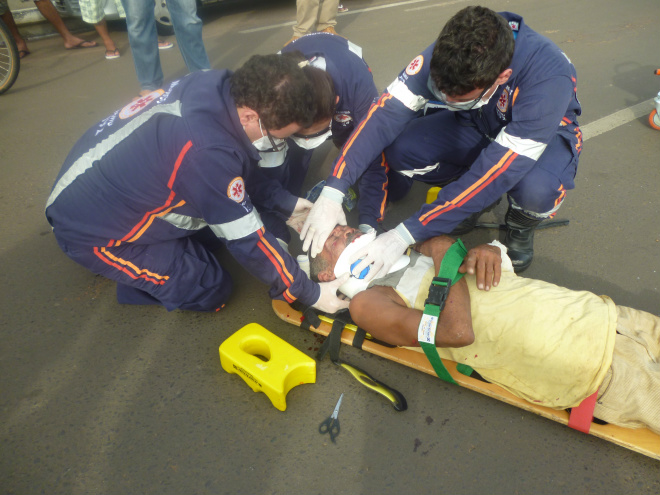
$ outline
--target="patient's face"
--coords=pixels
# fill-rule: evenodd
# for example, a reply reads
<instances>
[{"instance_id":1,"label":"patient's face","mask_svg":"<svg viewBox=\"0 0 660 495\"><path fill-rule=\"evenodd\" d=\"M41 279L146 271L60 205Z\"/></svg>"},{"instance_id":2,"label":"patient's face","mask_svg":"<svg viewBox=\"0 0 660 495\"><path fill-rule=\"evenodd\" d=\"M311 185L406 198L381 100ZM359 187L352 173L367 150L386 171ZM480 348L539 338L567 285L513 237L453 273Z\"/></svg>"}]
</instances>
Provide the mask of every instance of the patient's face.
<instances>
[{"instance_id":1,"label":"patient's face","mask_svg":"<svg viewBox=\"0 0 660 495\"><path fill-rule=\"evenodd\" d=\"M345 226L336 226L329 236L324 245L323 249L315 258L311 260L311 268L312 274L318 276L319 281L323 282L327 282L335 279L334 269L338 259L345 249L354 239L362 234L360 230Z\"/></svg>"},{"instance_id":2,"label":"patient's face","mask_svg":"<svg viewBox=\"0 0 660 495\"><path fill-rule=\"evenodd\" d=\"M362 232L351 227L337 225L333 230L326 241L321 254L329 263L330 267L334 270L337 260L346 248L354 239L362 234Z\"/></svg>"}]
</instances>

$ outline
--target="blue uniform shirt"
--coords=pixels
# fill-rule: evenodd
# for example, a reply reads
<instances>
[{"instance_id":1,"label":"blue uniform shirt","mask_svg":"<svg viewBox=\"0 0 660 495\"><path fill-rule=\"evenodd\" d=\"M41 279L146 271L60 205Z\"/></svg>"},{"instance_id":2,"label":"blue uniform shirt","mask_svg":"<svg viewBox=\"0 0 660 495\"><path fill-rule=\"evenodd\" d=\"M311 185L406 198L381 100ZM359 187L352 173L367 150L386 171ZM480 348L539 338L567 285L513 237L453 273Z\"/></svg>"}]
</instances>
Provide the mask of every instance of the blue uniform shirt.
<instances>
[{"instance_id":1,"label":"blue uniform shirt","mask_svg":"<svg viewBox=\"0 0 660 495\"><path fill-rule=\"evenodd\" d=\"M582 112L576 93L577 76L572 63L554 43L527 27L520 16L506 12L502 14L516 34L514 57L510 66L513 72L508 81L497 89L487 105L477 110L457 113L459 118L467 119L492 141L462 177L443 188L434 203L425 206L399 226L411 241L421 241L436 235L449 232L460 219L489 205L516 184L533 166L553 137L559 133L570 143L574 154L579 154L582 142L576 118ZM434 43L428 47L408 65L380 98L352 139L335 162L327 184L344 192L354 183L368 164L396 139L409 121L424 114L426 109L438 106L436 91L430 79L430 64Z\"/></svg>"},{"instance_id":2,"label":"blue uniform shirt","mask_svg":"<svg viewBox=\"0 0 660 495\"><path fill-rule=\"evenodd\" d=\"M294 41L283 48L282 52L300 51L310 61L311 65L326 71L332 79L336 95L339 97L331 127L334 142L344 143L358 124L366 117L370 107L377 99L379 95L370 69L362 57L362 49L343 37L326 33L312 33Z\"/></svg>"},{"instance_id":3,"label":"blue uniform shirt","mask_svg":"<svg viewBox=\"0 0 660 495\"><path fill-rule=\"evenodd\" d=\"M337 147L343 147L353 133L368 117L372 107L379 95L370 69L362 57L362 49L343 37L326 33L313 33L302 37L287 45L282 51L287 52L298 50L316 67L326 71L332 79L336 94L339 98L331 124L332 138ZM382 220L386 203L387 183L387 165L380 152L383 149L377 151L372 160L364 165L348 187L359 180L360 197L358 202L359 222L375 227L378 221Z\"/></svg>"},{"instance_id":4,"label":"blue uniform shirt","mask_svg":"<svg viewBox=\"0 0 660 495\"><path fill-rule=\"evenodd\" d=\"M122 243L153 244L161 241L188 236L207 226L224 242L232 254L250 273L271 286L270 295L290 302L298 298L305 304L315 304L320 292L319 286L308 279L291 256L281 248L272 235L266 231L245 189L259 155L242 128L234 102L230 95L230 71L199 71L191 74L117 111L87 131L75 145L65 161L46 205L46 215L58 239L75 246L116 246ZM285 191L273 191L271 183L250 183L250 191L256 199L287 216L292 212L296 198Z\"/></svg>"}]
</instances>

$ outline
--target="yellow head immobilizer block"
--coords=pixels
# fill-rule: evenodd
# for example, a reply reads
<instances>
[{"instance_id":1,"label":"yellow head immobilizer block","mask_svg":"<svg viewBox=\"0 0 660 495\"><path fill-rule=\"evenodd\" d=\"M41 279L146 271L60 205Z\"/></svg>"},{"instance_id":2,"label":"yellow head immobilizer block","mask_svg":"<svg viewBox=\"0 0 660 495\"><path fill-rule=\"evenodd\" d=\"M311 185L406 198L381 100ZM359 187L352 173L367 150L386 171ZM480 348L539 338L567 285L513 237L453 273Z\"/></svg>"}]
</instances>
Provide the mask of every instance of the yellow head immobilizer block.
<instances>
[{"instance_id":1,"label":"yellow head immobilizer block","mask_svg":"<svg viewBox=\"0 0 660 495\"><path fill-rule=\"evenodd\" d=\"M219 347L220 360L223 369L229 373L237 373L256 392L262 392L266 394L276 408L282 411L286 409L286 394L295 386L306 383L315 383L316 373L316 365L315 360L309 357L260 325L252 323L245 326L226 339Z\"/></svg>"}]
</instances>

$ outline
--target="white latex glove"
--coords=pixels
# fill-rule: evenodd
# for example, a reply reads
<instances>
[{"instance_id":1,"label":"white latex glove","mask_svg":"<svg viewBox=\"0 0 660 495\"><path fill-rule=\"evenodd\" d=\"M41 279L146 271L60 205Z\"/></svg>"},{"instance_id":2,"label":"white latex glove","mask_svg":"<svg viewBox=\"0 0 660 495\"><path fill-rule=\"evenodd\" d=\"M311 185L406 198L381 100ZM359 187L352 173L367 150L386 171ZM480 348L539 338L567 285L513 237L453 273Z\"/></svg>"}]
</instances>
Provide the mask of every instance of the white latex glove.
<instances>
[{"instance_id":1,"label":"white latex glove","mask_svg":"<svg viewBox=\"0 0 660 495\"><path fill-rule=\"evenodd\" d=\"M324 244L336 225L346 225L346 219L342 205L343 195L339 190L325 186L306 219L301 231L300 238L303 242L302 250L307 252L311 245L311 250L310 254L312 258L322 251Z\"/></svg>"},{"instance_id":2,"label":"white latex glove","mask_svg":"<svg viewBox=\"0 0 660 495\"><path fill-rule=\"evenodd\" d=\"M291 215L285 223L296 231L296 232L300 233L306 219L314 204L303 198L298 198L297 202Z\"/></svg>"},{"instance_id":3,"label":"white latex glove","mask_svg":"<svg viewBox=\"0 0 660 495\"><path fill-rule=\"evenodd\" d=\"M349 278L349 274L347 273L332 281L319 284L321 290L319 298L313 307L326 313L333 314L340 310L349 308L349 301L339 299L337 292L340 286L344 284Z\"/></svg>"},{"instance_id":4,"label":"white latex glove","mask_svg":"<svg viewBox=\"0 0 660 495\"><path fill-rule=\"evenodd\" d=\"M367 267L373 264L364 280L366 282L386 275L392 266L406 250L410 243L406 240L395 230L390 230L378 236L373 241L354 253L349 260L351 264L357 260L362 259L360 263L351 271L358 274Z\"/></svg>"}]
</instances>

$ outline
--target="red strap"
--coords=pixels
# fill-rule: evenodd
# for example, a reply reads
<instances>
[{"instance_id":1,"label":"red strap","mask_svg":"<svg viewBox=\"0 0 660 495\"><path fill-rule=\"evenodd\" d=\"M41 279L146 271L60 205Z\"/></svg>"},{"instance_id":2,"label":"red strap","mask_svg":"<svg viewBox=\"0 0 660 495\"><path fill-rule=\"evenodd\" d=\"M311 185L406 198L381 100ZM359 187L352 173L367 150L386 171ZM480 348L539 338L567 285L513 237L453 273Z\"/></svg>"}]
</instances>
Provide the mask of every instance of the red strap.
<instances>
[{"instance_id":1,"label":"red strap","mask_svg":"<svg viewBox=\"0 0 660 495\"><path fill-rule=\"evenodd\" d=\"M591 423L592 423L594 410L597 399L598 391L596 392L582 401L579 406L572 408L569 419L568 426L572 428L588 434L590 430Z\"/></svg>"}]
</instances>

